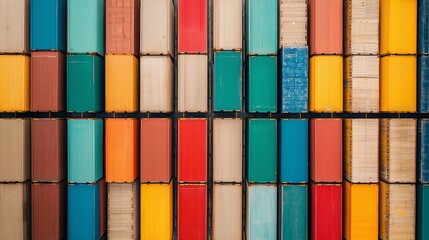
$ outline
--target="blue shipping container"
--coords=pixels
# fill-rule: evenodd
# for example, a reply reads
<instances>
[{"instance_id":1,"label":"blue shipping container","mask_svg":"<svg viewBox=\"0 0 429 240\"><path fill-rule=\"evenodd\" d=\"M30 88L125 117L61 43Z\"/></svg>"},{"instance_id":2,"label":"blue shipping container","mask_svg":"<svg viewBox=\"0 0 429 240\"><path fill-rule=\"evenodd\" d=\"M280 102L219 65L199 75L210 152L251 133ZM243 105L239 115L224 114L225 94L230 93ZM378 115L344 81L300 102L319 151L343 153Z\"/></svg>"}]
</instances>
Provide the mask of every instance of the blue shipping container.
<instances>
[{"instance_id":1,"label":"blue shipping container","mask_svg":"<svg viewBox=\"0 0 429 240\"><path fill-rule=\"evenodd\" d=\"M247 192L247 231L246 235L248 240L260 239L269 240L277 240L277 185L248 185Z\"/></svg>"},{"instance_id":2,"label":"blue shipping container","mask_svg":"<svg viewBox=\"0 0 429 240\"><path fill-rule=\"evenodd\" d=\"M281 213L281 239L285 239L304 240L308 239L308 189L307 185L283 185L281 188L281 202L282 206Z\"/></svg>"},{"instance_id":3,"label":"blue shipping container","mask_svg":"<svg viewBox=\"0 0 429 240\"><path fill-rule=\"evenodd\" d=\"M418 41L417 46L418 54L428 54L429 52L429 0L419 0L418 3Z\"/></svg>"},{"instance_id":4,"label":"blue shipping container","mask_svg":"<svg viewBox=\"0 0 429 240\"><path fill-rule=\"evenodd\" d=\"M417 177L419 182L422 183L429 183L429 119L421 119L418 123L418 142L419 144L417 154Z\"/></svg>"},{"instance_id":5,"label":"blue shipping container","mask_svg":"<svg viewBox=\"0 0 429 240\"><path fill-rule=\"evenodd\" d=\"M418 88L417 87L418 94L417 92L418 108L419 112L429 112L429 56L419 56L417 60L417 74Z\"/></svg>"}]
</instances>

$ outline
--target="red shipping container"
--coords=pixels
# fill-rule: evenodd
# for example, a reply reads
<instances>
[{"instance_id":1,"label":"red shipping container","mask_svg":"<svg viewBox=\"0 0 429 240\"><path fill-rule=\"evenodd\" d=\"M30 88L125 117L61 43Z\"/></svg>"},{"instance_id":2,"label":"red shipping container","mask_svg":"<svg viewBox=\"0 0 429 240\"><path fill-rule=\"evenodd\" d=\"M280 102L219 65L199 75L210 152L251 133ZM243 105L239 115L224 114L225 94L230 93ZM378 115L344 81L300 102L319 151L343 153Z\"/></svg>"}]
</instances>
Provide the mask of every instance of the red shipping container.
<instances>
[{"instance_id":1,"label":"red shipping container","mask_svg":"<svg viewBox=\"0 0 429 240\"><path fill-rule=\"evenodd\" d=\"M178 239L182 240L186 240L190 239L195 240L202 240L207 238L207 185L179 185L178 188Z\"/></svg>"},{"instance_id":2,"label":"red shipping container","mask_svg":"<svg viewBox=\"0 0 429 240\"><path fill-rule=\"evenodd\" d=\"M32 120L31 125L31 156L32 182L59 182L65 179L67 171L66 172L67 163L66 120L39 119L41 120Z\"/></svg>"},{"instance_id":3,"label":"red shipping container","mask_svg":"<svg viewBox=\"0 0 429 240\"><path fill-rule=\"evenodd\" d=\"M43 51L39 52L31 52L31 76L30 80L31 84L30 94L31 92L31 111L51 111L53 112L65 110L65 98L66 94L65 83L66 79L65 70L65 55L60 52L46 52Z\"/></svg>"},{"instance_id":4,"label":"red shipping container","mask_svg":"<svg viewBox=\"0 0 429 240\"><path fill-rule=\"evenodd\" d=\"M140 154L141 158L140 165L140 182L160 182L169 183L171 179L172 175L172 120L166 118L164 119L160 118L158 119L155 118L151 119L141 119L140 144Z\"/></svg>"},{"instance_id":5,"label":"red shipping container","mask_svg":"<svg viewBox=\"0 0 429 240\"><path fill-rule=\"evenodd\" d=\"M310 177L315 183L327 183L342 182L342 121L339 119L312 119L310 122L311 125L310 134Z\"/></svg>"},{"instance_id":6,"label":"red shipping container","mask_svg":"<svg viewBox=\"0 0 429 240\"><path fill-rule=\"evenodd\" d=\"M207 53L207 0L179 0L178 7L178 53Z\"/></svg>"},{"instance_id":7,"label":"red shipping container","mask_svg":"<svg viewBox=\"0 0 429 240\"><path fill-rule=\"evenodd\" d=\"M44 183L46 184L33 183L31 192L32 214L31 213L32 223L32 239L62 239L65 237L66 229L66 213L67 209L66 204L66 182L64 181L60 183Z\"/></svg>"},{"instance_id":8,"label":"red shipping container","mask_svg":"<svg viewBox=\"0 0 429 240\"><path fill-rule=\"evenodd\" d=\"M178 182L207 182L207 119L180 119L178 122Z\"/></svg>"},{"instance_id":9,"label":"red shipping container","mask_svg":"<svg viewBox=\"0 0 429 240\"><path fill-rule=\"evenodd\" d=\"M107 194L106 187L107 189L105 178L102 178L100 181L100 236L102 236L106 234L107 228Z\"/></svg>"},{"instance_id":10,"label":"red shipping container","mask_svg":"<svg viewBox=\"0 0 429 240\"><path fill-rule=\"evenodd\" d=\"M328 185L318 184L311 182L310 186L311 190L310 203L311 201L311 239L315 240L337 239L342 240L342 186L339 184L332 184Z\"/></svg>"},{"instance_id":11,"label":"red shipping container","mask_svg":"<svg viewBox=\"0 0 429 240\"><path fill-rule=\"evenodd\" d=\"M342 54L343 52L342 48L343 46L342 12L343 11L342 4L342 0L309 0L310 24L310 34L309 38L310 42L310 55L319 54Z\"/></svg>"}]
</instances>

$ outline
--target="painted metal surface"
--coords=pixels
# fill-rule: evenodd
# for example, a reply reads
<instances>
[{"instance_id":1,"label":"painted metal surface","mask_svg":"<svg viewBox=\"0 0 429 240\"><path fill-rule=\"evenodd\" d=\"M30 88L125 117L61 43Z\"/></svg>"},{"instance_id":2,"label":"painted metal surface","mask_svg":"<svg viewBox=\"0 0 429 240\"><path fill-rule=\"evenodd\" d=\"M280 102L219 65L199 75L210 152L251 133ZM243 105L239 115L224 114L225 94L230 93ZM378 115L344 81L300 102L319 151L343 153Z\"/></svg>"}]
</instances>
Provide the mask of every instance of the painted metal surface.
<instances>
[{"instance_id":1,"label":"painted metal surface","mask_svg":"<svg viewBox=\"0 0 429 240\"><path fill-rule=\"evenodd\" d=\"M417 33L417 50L418 54L428 54L429 52L429 1L425 0L418 0L418 9L417 24L418 28Z\"/></svg>"},{"instance_id":2,"label":"painted metal surface","mask_svg":"<svg viewBox=\"0 0 429 240\"><path fill-rule=\"evenodd\" d=\"M307 46L307 42L308 38L307 34L308 18L308 4L307 0L279 0L279 48L292 47L302 47Z\"/></svg>"},{"instance_id":3,"label":"painted metal surface","mask_svg":"<svg viewBox=\"0 0 429 240\"><path fill-rule=\"evenodd\" d=\"M0 0L0 53L29 53L29 46L30 18L30 0L16 0L12 1L8 0Z\"/></svg>"},{"instance_id":4,"label":"painted metal surface","mask_svg":"<svg viewBox=\"0 0 429 240\"><path fill-rule=\"evenodd\" d=\"M214 79L213 90L214 100L213 111L240 111L242 108L242 57L241 52L233 51L220 51L214 53Z\"/></svg>"},{"instance_id":5,"label":"painted metal surface","mask_svg":"<svg viewBox=\"0 0 429 240\"><path fill-rule=\"evenodd\" d=\"M208 20L207 13L208 9L207 4L208 0L179 0L177 6L178 4L178 53L207 53L207 26Z\"/></svg>"},{"instance_id":6,"label":"painted metal surface","mask_svg":"<svg viewBox=\"0 0 429 240\"><path fill-rule=\"evenodd\" d=\"M429 56L418 56L417 59L417 82L418 80L417 87L417 107L419 112L429 112Z\"/></svg>"},{"instance_id":7,"label":"painted metal surface","mask_svg":"<svg viewBox=\"0 0 429 240\"><path fill-rule=\"evenodd\" d=\"M418 124L417 133L417 143L418 141L417 149L417 180L421 183L429 183L429 156L428 152L429 148L429 120L427 119L421 119L416 123Z\"/></svg>"},{"instance_id":8,"label":"painted metal surface","mask_svg":"<svg viewBox=\"0 0 429 240\"><path fill-rule=\"evenodd\" d=\"M233 50L242 49L242 0L217 0L213 2L213 48L216 50Z\"/></svg>"},{"instance_id":9,"label":"painted metal surface","mask_svg":"<svg viewBox=\"0 0 429 240\"><path fill-rule=\"evenodd\" d=\"M203 240L207 239L207 185L179 185L178 188L178 228L178 239L188 239Z\"/></svg>"},{"instance_id":10,"label":"painted metal surface","mask_svg":"<svg viewBox=\"0 0 429 240\"><path fill-rule=\"evenodd\" d=\"M277 112L277 56L253 56L248 59L248 96L247 100L249 112Z\"/></svg>"},{"instance_id":11,"label":"painted metal surface","mask_svg":"<svg viewBox=\"0 0 429 240\"><path fill-rule=\"evenodd\" d=\"M308 240L308 185L282 185L280 190L281 204L281 239Z\"/></svg>"},{"instance_id":12,"label":"painted metal surface","mask_svg":"<svg viewBox=\"0 0 429 240\"><path fill-rule=\"evenodd\" d=\"M217 239L224 240L222 239L241 240L242 238L242 184L213 184L213 209L212 232L212 239L217 240Z\"/></svg>"},{"instance_id":13,"label":"painted metal surface","mask_svg":"<svg viewBox=\"0 0 429 240\"><path fill-rule=\"evenodd\" d=\"M417 225L416 232L416 238L417 240L421 240L428 239L429 237L429 230L427 227L429 223L429 185L418 184L417 187L417 196L416 221Z\"/></svg>"}]
</instances>

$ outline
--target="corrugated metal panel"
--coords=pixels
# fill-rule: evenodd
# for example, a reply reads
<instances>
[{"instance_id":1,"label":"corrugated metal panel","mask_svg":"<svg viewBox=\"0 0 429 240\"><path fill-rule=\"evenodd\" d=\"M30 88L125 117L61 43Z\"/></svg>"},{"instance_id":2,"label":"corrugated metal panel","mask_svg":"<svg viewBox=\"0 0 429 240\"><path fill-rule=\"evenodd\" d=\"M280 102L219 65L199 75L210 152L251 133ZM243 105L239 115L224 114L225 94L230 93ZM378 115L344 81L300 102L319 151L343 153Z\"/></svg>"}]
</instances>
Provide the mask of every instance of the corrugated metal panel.
<instances>
[{"instance_id":1,"label":"corrugated metal panel","mask_svg":"<svg viewBox=\"0 0 429 240\"><path fill-rule=\"evenodd\" d=\"M248 59L248 112L277 112L277 56L253 56Z\"/></svg>"},{"instance_id":2,"label":"corrugated metal panel","mask_svg":"<svg viewBox=\"0 0 429 240\"><path fill-rule=\"evenodd\" d=\"M190 239L201 240L206 239L207 235L207 185L178 185L178 217L177 221L178 235L178 239Z\"/></svg>"},{"instance_id":3,"label":"corrugated metal panel","mask_svg":"<svg viewBox=\"0 0 429 240\"><path fill-rule=\"evenodd\" d=\"M215 50L231 50L242 49L242 0L216 0L213 4L213 46Z\"/></svg>"},{"instance_id":4,"label":"corrugated metal panel","mask_svg":"<svg viewBox=\"0 0 429 240\"><path fill-rule=\"evenodd\" d=\"M417 21L418 29L417 33L418 35L417 46L418 54L425 54L429 53L429 13L429 1L425 0L419 0L418 3L418 17Z\"/></svg>"},{"instance_id":5,"label":"corrugated metal panel","mask_svg":"<svg viewBox=\"0 0 429 240\"><path fill-rule=\"evenodd\" d=\"M419 184L417 186L417 204L416 215L417 213L416 220L417 225L416 234L416 238L417 240L421 240L428 239L429 237L429 230L427 227L429 223L429 185L425 185Z\"/></svg>"},{"instance_id":6,"label":"corrugated metal panel","mask_svg":"<svg viewBox=\"0 0 429 240\"><path fill-rule=\"evenodd\" d=\"M419 182L424 183L429 183L429 156L428 152L429 148L429 119L422 119L418 120L418 124L417 139L419 145L417 147L417 178Z\"/></svg>"},{"instance_id":7,"label":"corrugated metal panel","mask_svg":"<svg viewBox=\"0 0 429 240\"><path fill-rule=\"evenodd\" d=\"M243 132L241 119L225 119L215 118L213 121L213 178L214 182L242 182L242 136Z\"/></svg>"},{"instance_id":8,"label":"corrugated metal panel","mask_svg":"<svg viewBox=\"0 0 429 240\"><path fill-rule=\"evenodd\" d=\"M281 204L281 239L308 240L308 189L307 185L282 185L280 189Z\"/></svg>"},{"instance_id":9,"label":"corrugated metal panel","mask_svg":"<svg viewBox=\"0 0 429 240\"><path fill-rule=\"evenodd\" d=\"M30 128L30 121L22 119L0 119L0 182L22 182L30 179Z\"/></svg>"},{"instance_id":10,"label":"corrugated metal panel","mask_svg":"<svg viewBox=\"0 0 429 240\"><path fill-rule=\"evenodd\" d=\"M417 59L417 82L418 80L417 91L418 111L421 112L429 112L429 56L418 56Z\"/></svg>"},{"instance_id":11,"label":"corrugated metal panel","mask_svg":"<svg viewBox=\"0 0 429 240\"><path fill-rule=\"evenodd\" d=\"M30 26L29 20L30 4L30 0L0 0L0 53L29 53L29 45L30 41L29 32Z\"/></svg>"},{"instance_id":12,"label":"corrugated metal panel","mask_svg":"<svg viewBox=\"0 0 429 240\"><path fill-rule=\"evenodd\" d=\"M416 181L416 119L380 119L380 179L389 183L412 183Z\"/></svg>"},{"instance_id":13,"label":"corrugated metal panel","mask_svg":"<svg viewBox=\"0 0 429 240\"><path fill-rule=\"evenodd\" d=\"M213 210L212 233L212 238L215 240L219 239L242 240L242 186L238 184L236 185L228 185L224 184L220 185L216 184L213 187Z\"/></svg>"},{"instance_id":14,"label":"corrugated metal panel","mask_svg":"<svg viewBox=\"0 0 429 240\"><path fill-rule=\"evenodd\" d=\"M207 14L207 0L178 0L178 53L207 53L207 21L208 23Z\"/></svg>"},{"instance_id":15,"label":"corrugated metal panel","mask_svg":"<svg viewBox=\"0 0 429 240\"><path fill-rule=\"evenodd\" d=\"M280 8L279 15L279 25L280 23L279 32L279 48L286 47L298 47L307 46L307 28L308 24L307 5L307 0L279 0L279 7Z\"/></svg>"}]
</instances>

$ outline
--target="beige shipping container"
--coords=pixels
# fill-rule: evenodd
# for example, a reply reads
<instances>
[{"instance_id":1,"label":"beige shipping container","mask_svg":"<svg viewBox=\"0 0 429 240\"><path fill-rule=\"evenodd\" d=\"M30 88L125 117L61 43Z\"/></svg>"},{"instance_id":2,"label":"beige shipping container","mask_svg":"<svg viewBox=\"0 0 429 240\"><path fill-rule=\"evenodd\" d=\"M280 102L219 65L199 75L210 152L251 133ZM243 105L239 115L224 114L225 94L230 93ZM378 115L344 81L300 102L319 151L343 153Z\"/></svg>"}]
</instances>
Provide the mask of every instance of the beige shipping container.
<instances>
[{"instance_id":1,"label":"beige shipping container","mask_svg":"<svg viewBox=\"0 0 429 240\"><path fill-rule=\"evenodd\" d=\"M142 56L140 59L140 112L172 112L173 110L174 70L173 63L169 56Z\"/></svg>"},{"instance_id":2,"label":"beige shipping container","mask_svg":"<svg viewBox=\"0 0 429 240\"><path fill-rule=\"evenodd\" d=\"M214 182L242 182L242 119L222 119L218 118L213 120L213 178Z\"/></svg>"},{"instance_id":3,"label":"beige shipping container","mask_svg":"<svg viewBox=\"0 0 429 240\"><path fill-rule=\"evenodd\" d=\"M242 0L214 0L213 20L214 22L214 37L213 41L215 50L235 50L242 49Z\"/></svg>"},{"instance_id":4,"label":"beige shipping container","mask_svg":"<svg viewBox=\"0 0 429 240\"><path fill-rule=\"evenodd\" d=\"M0 182L23 182L30 179L30 121L21 119L0 119Z\"/></svg>"},{"instance_id":5,"label":"beige shipping container","mask_svg":"<svg viewBox=\"0 0 429 240\"><path fill-rule=\"evenodd\" d=\"M24 183L0 183L0 239L8 240L12 240L19 239L26 240L31 238L31 233L30 226L31 222L30 211L31 198L30 189L30 182L26 182Z\"/></svg>"},{"instance_id":6,"label":"beige shipping container","mask_svg":"<svg viewBox=\"0 0 429 240\"><path fill-rule=\"evenodd\" d=\"M207 89L208 85L207 74L207 55L192 55L188 54L184 55L183 54L178 56L178 112L207 112Z\"/></svg>"},{"instance_id":7,"label":"beige shipping container","mask_svg":"<svg viewBox=\"0 0 429 240\"><path fill-rule=\"evenodd\" d=\"M242 188L241 184L214 184L213 189L213 220L212 224L213 228L212 230L213 238L215 240L219 239L220 240L226 239L231 240L242 240Z\"/></svg>"},{"instance_id":8,"label":"beige shipping container","mask_svg":"<svg viewBox=\"0 0 429 240\"><path fill-rule=\"evenodd\" d=\"M29 45L30 41L29 36L30 0L0 0L0 53L29 53Z\"/></svg>"},{"instance_id":9,"label":"beige shipping container","mask_svg":"<svg viewBox=\"0 0 429 240\"><path fill-rule=\"evenodd\" d=\"M379 226L379 238L383 240L394 239L399 239L403 240L408 239L412 240L415 239L415 208L416 204L415 195L416 194L415 185L411 184L389 184L381 181L380 186L380 208L379 217L380 221Z\"/></svg>"},{"instance_id":10,"label":"beige shipping container","mask_svg":"<svg viewBox=\"0 0 429 240\"><path fill-rule=\"evenodd\" d=\"M416 119L380 119L380 179L389 183L414 183L416 180Z\"/></svg>"},{"instance_id":11,"label":"beige shipping container","mask_svg":"<svg viewBox=\"0 0 429 240\"><path fill-rule=\"evenodd\" d=\"M307 46L307 18L307 0L279 0L279 25L279 48L288 47Z\"/></svg>"},{"instance_id":12,"label":"beige shipping container","mask_svg":"<svg viewBox=\"0 0 429 240\"><path fill-rule=\"evenodd\" d=\"M343 124L344 132L343 138L344 152L344 175L347 180L353 183L377 183L379 179L378 155L379 153L379 119L345 119Z\"/></svg>"},{"instance_id":13,"label":"beige shipping container","mask_svg":"<svg viewBox=\"0 0 429 240\"><path fill-rule=\"evenodd\" d=\"M140 5L140 53L143 55L174 55L174 8L172 0L141 0Z\"/></svg>"}]
</instances>

